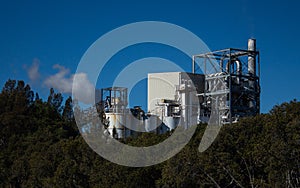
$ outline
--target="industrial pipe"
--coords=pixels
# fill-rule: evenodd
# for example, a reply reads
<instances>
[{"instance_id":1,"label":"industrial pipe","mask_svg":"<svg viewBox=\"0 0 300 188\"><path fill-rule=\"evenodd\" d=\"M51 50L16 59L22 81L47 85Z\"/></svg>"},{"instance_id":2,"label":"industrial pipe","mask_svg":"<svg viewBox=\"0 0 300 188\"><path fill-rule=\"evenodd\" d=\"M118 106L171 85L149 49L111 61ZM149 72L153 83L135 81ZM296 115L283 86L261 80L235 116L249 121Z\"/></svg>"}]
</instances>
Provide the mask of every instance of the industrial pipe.
<instances>
[{"instance_id":1,"label":"industrial pipe","mask_svg":"<svg viewBox=\"0 0 300 188\"><path fill-rule=\"evenodd\" d=\"M229 73L229 69L231 64L236 63L237 69L237 74L240 74L238 75L242 74L242 66L241 62L237 59L236 59L232 61L227 63L226 66L226 72Z\"/></svg>"}]
</instances>

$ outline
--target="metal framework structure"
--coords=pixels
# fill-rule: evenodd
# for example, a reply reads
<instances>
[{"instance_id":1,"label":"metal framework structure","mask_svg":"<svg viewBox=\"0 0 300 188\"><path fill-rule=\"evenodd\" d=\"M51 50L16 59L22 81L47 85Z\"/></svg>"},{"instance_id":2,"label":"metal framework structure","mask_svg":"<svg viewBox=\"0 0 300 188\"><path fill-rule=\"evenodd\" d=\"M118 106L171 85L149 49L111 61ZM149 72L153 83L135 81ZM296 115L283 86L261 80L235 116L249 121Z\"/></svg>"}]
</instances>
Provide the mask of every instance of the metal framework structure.
<instances>
[{"instance_id":1,"label":"metal framework structure","mask_svg":"<svg viewBox=\"0 0 300 188\"><path fill-rule=\"evenodd\" d=\"M108 87L110 88L105 88L101 89L101 99L102 109L104 109L108 112L124 112L128 104L128 98L127 100L128 94L128 89L124 87Z\"/></svg>"},{"instance_id":2,"label":"metal framework structure","mask_svg":"<svg viewBox=\"0 0 300 188\"><path fill-rule=\"evenodd\" d=\"M192 67L192 72L195 73L200 71L200 66L202 72L205 76L205 88L203 93L196 94L202 99L203 103L200 104L201 110L201 114L207 114L212 115L214 112L217 118L214 123L221 124L232 123L238 120L239 117L252 116L260 113L260 65L259 52L256 50L255 39L249 39L248 44L248 50L230 48L226 49L193 56Z\"/></svg>"}]
</instances>

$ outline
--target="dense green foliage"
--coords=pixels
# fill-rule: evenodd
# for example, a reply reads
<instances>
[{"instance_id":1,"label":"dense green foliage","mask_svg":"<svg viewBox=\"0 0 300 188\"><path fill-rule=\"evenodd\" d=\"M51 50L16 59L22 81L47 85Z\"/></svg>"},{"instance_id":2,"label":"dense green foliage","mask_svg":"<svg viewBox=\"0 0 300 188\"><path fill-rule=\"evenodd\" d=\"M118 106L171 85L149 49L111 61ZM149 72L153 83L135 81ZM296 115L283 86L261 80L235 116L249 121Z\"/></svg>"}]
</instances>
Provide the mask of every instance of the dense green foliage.
<instances>
[{"instance_id":1,"label":"dense green foliage","mask_svg":"<svg viewBox=\"0 0 300 188\"><path fill-rule=\"evenodd\" d=\"M23 81L8 80L0 94L0 187L300 187L300 102L294 101L275 106L270 113L250 118L245 118L238 123L224 126L212 146L202 154L197 150L206 125L198 125L197 131L188 145L177 155L162 164L144 168L133 168L116 165L102 158L90 149L78 132L72 113L72 98L67 99L64 106L62 106L62 95L51 89L47 102L42 101ZM129 145L141 145L145 146L154 144L166 139L168 135L143 134L136 139L127 139Z\"/></svg>"}]
</instances>

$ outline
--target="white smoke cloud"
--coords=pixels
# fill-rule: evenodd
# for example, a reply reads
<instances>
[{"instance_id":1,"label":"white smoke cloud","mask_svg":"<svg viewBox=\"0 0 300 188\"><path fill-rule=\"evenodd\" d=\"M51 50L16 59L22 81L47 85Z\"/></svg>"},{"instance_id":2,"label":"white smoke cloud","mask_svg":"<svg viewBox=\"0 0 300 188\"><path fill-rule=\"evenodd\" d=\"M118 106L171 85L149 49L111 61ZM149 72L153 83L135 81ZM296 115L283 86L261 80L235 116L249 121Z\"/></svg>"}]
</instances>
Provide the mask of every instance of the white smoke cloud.
<instances>
[{"instance_id":1,"label":"white smoke cloud","mask_svg":"<svg viewBox=\"0 0 300 188\"><path fill-rule=\"evenodd\" d=\"M27 74L29 78L32 82L34 82L38 81L40 77L39 68L39 63L40 63L39 59L35 58L34 58L31 66L28 68L25 67L27 71Z\"/></svg>"},{"instance_id":2,"label":"white smoke cloud","mask_svg":"<svg viewBox=\"0 0 300 188\"><path fill-rule=\"evenodd\" d=\"M57 64L53 66L53 68L58 70L59 71L55 74L48 77L44 80L44 84L48 87L51 88L51 87L57 90L62 93L68 94L72 94L72 85L73 87L73 91L74 96L73 97L77 99L77 100L86 104L92 104L94 100L95 92L94 94L95 88L92 83L88 80L87 74L84 73L70 74L70 70L66 68L63 66ZM74 83L74 87L73 85L73 81Z\"/></svg>"}]
</instances>

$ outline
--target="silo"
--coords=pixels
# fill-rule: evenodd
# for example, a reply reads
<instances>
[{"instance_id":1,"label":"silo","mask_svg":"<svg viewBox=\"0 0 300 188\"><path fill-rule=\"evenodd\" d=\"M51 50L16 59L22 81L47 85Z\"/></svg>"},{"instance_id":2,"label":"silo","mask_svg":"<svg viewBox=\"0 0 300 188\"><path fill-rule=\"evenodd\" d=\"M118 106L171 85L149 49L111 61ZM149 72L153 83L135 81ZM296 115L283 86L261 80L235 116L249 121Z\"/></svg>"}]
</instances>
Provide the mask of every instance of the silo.
<instances>
[{"instance_id":1,"label":"silo","mask_svg":"<svg viewBox=\"0 0 300 188\"><path fill-rule=\"evenodd\" d=\"M175 129L178 125L180 120L180 116L166 116L168 117L164 117L163 121L165 125L170 129L168 130L171 130Z\"/></svg>"},{"instance_id":2,"label":"silo","mask_svg":"<svg viewBox=\"0 0 300 188\"><path fill-rule=\"evenodd\" d=\"M114 114L112 113L106 113L107 119L109 122L108 131L111 137L113 137L114 131L113 132L114 128L114 127L116 123L116 119Z\"/></svg>"},{"instance_id":3,"label":"silo","mask_svg":"<svg viewBox=\"0 0 300 188\"><path fill-rule=\"evenodd\" d=\"M130 113L126 113L126 121L124 125L125 125L124 130L125 128L125 138L130 137L132 134L131 125L132 127L132 119L133 117L131 113L129 112Z\"/></svg>"},{"instance_id":4,"label":"silo","mask_svg":"<svg viewBox=\"0 0 300 188\"><path fill-rule=\"evenodd\" d=\"M108 131L111 136L111 137L116 136L118 138L123 138L124 136L124 129L125 119L124 114L120 113L106 113L107 118L109 121ZM114 128L115 130L117 132L114 132ZM117 135L114 135L115 134Z\"/></svg>"},{"instance_id":5,"label":"silo","mask_svg":"<svg viewBox=\"0 0 300 188\"><path fill-rule=\"evenodd\" d=\"M145 119L145 130L148 132L152 132L156 133L156 130L159 125L158 124L158 116L154 115L148 115L147 119Z\"/></svg>"},{"instance_id":6,"label":"silo","mask_svg":"<svg viewBox=\"0 0 300 188\"><path fill-rule=\"evenodd\" d=\"M120 113L115 113L116 118L116 122L115 126L117 135L117 138L124 138L124 126L123 126L125 123L125 119L124 114Z\"/></svg>"}]
</instances>

